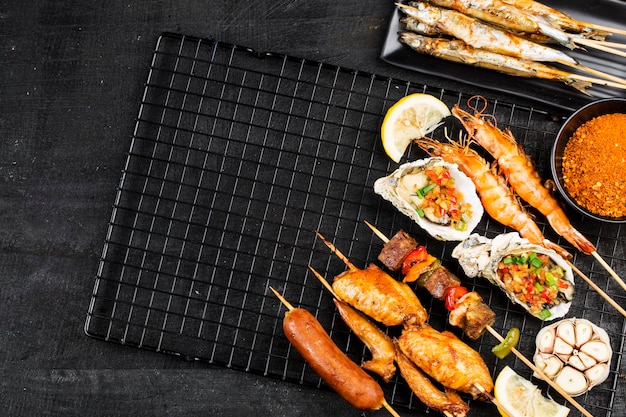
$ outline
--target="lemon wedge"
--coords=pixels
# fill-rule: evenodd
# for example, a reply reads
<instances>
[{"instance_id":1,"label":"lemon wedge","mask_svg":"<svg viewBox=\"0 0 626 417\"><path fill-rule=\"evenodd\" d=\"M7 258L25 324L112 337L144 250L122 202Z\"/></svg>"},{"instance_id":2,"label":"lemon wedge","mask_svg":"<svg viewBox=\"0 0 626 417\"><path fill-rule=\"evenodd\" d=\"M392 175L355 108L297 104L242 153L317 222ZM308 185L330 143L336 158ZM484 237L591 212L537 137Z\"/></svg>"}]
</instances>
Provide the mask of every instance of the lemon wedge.
<instances>
[{"instance_id":1,"label":"lemon wedge","mask_svg":"<svg viewBox=\"0 0 626 417\"><path fill-rule=\"evenodd\" d=\"M494 389L494 395L496 399L507 412L499 408L498 410L503 417L564 417L568 415L570 410L554 401L543 396L537 386L519 375L509 367L505 366L496 379Z\"/></svg>"},{"instance_id":2,"label":"lemon wedge","mask_svg":"<svg viewBox=\"0 0 626 417\"><path fill-rule=\"evenodd\" d=\"M381 136L384 149L387 155L395 162L399 162L411 141L423 137L439 126L444 118L450 116L450 111L446 104L431 95L420 93L416 93L404 97L396 102L386 113L381 128Z\"/></svg>"}]
</instances>

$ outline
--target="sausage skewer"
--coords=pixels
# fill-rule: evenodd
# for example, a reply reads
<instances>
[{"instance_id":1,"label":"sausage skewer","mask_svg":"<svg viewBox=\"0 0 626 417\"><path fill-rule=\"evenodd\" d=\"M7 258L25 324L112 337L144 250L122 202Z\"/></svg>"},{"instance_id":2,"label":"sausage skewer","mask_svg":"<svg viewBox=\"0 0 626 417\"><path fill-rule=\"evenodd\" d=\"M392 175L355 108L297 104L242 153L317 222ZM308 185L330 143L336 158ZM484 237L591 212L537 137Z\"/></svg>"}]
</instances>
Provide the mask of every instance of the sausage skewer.
<instances>
[{"instance_id":1,"label":"sausage skewer","mask_svg":"<svg viewBox=\"0 0 626 417\"><path fill-rule=\"evenodd\" d=\"M538 368L519 351L513 346L510 351L515 354L518 358L537 374L541 376L548 384L560 394L584 415L588 417L594 417L585 409L573 398L551 379L544 375L543 371ZM383 242L387 243L390 240L384 234L369 222L365 221L365 222L372 230ZM503 342L504 338L494 329L490 326L486 326L486 330L496 338L499 342Z\"/></svg>"},{"instance_id":2,"label":"sausage skewer","mask_svg":"<svg viewBox=\"0 0 626 417\"><path fill-rule=\"evenodd\" d=\"M269 287L276 296L287 308L283 322L283 329L287 338L308 364L321 378L345 400L357 409L365 411L373 411L384 407L395 417L401 417L386 401L382 389L376 381L351 360L335 344L319 322L308 310L294 307L272 287Z\"/></svg>"}]
</instances>

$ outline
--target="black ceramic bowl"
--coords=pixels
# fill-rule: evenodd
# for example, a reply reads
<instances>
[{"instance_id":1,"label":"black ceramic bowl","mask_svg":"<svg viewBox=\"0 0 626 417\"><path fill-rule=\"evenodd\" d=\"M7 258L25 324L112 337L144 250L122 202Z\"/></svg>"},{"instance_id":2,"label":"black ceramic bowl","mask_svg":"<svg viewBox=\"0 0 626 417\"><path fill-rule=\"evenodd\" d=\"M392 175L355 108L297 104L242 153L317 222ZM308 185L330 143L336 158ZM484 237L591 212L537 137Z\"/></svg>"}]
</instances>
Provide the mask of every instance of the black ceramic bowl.
<instances>
[{"instance_id":1,"label":"black ceramic bowl","mask_svg":"<svg viewBox=\"0 0 626 417\"><path fill-rule=\"evenodd\" d=\"M590 218L604 222L617 223L626 223L626 217L617 218L600 216L592 213L578 204L569 194L566 190L562 182L562 158L565 147L571 137L578 127L590 120L601 115L616 113L626 113L626 99L618 98L611 98L596 101L589 103L573 113L565 122L559 131L551 153L551 165L552 175L559 191L568 204L581 213Z\"/></svg>"}]
</instances>

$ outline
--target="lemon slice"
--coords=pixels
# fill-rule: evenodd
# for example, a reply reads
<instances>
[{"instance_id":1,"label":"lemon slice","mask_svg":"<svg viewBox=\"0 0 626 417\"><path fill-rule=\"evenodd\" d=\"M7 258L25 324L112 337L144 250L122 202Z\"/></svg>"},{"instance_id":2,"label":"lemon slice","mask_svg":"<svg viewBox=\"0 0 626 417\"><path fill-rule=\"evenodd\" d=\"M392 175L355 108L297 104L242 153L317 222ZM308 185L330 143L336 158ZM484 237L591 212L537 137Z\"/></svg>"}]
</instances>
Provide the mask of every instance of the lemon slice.
<instances>
[{"instance_id":1,"label":"lemon slice","mask_svg":"<svg viewBox=\"0 0 626 417\"><path fill-rule=\"evenodd\" d=\"M505 366L496 379L494 389L494 395L496 399L509 414L505 413L503 409L498 409L501 415L507 417L564 417L568 415L570 410L554 401L543 396L537 386L533 384L513 371L510 367Z\"/></svg>"},{"instance_id":2,"label":"lemon slice","mask_svg":"<svg viewBox=\"0 0 626 417\"><path fill-rule=\"evenodd\" d=\"M399 162L410 142L414 139L422 138L440 125L442 120L451 114L446 104L433 96L426 94L416 93L404 97L395 103L387 112L384 118L381 129L381 136L384 149L387 155L395 162Z\"/></svg>"}]
</instances>

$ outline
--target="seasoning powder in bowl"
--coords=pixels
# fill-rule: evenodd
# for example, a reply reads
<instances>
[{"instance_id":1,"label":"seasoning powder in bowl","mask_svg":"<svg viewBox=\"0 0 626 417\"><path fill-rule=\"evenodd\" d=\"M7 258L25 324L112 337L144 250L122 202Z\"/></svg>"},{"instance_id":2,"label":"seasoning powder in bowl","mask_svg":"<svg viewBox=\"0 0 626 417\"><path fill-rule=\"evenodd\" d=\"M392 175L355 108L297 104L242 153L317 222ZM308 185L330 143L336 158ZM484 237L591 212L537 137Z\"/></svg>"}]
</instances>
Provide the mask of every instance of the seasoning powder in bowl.
<instances>
[{"instance_id":1,"label":"seasoning powder in bowl","mask_svg":"<svg viewBox=\"0 0 626 417\"><path fill-rule=\"evenodd\" d=\"M567 143L564 150L562 164L563 186L575 201L590 212L600 216L614 218L621 218L626 216L626 114L616 113L598 116L586 122L577 129Z\"/></svg>"}]
</instances>

